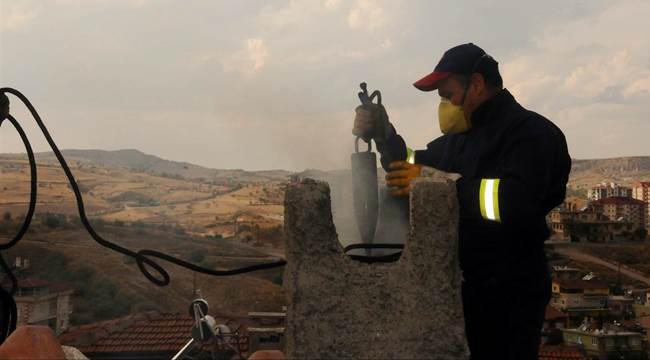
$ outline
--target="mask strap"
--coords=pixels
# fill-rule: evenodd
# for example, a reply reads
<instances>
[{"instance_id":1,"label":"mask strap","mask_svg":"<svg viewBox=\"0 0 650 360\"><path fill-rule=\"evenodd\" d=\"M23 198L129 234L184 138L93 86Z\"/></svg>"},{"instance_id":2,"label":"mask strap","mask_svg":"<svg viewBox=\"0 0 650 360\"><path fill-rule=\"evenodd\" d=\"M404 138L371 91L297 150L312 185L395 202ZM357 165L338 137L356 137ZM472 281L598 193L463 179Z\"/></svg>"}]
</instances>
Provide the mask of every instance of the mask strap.
<instances>
[{"instance_id":1,"label":"mask strap","mask_svg":"<svg viewBox=\"0 0 650 360\"><path fill-rule=\"evenodd\" d=\"M471 82L471 77L476 70L478 66L482 59L487 57L490 56L486 53L482 53L484 54L478 58L475 62L469 74L469 76L466 86L465 84L464 94L460 106L463 106L465 101L468 89Z\"/></svg>"}]
</instances>

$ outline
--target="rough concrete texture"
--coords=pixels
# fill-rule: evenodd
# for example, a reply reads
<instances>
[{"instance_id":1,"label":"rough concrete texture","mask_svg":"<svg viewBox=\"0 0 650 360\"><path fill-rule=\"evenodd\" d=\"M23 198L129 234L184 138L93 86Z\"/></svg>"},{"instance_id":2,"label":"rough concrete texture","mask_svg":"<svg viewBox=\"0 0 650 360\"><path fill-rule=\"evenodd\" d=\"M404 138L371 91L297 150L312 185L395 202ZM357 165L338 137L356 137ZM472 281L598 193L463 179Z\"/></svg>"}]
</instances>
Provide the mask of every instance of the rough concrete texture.
<instances>
[{"instance_id":1,"label":"rough concrete texture","mask_svg":"<svg viewBox=\"0 0 650 360\"><path fill-rule=\"evenodd\" d=\"M455 184L453 179L422 179L415 182L411 198L411 228L402 256L397 262L367 264L355 261L343 254L332 219L328 184L306 179L289 184L285 197L286 265L283 284L288 297L286 356L291 359L335 359L344 358L367 359L468 359L461 302L461 275L458 263L457 242L458 207Z\"/></svg>"}]
</instances>

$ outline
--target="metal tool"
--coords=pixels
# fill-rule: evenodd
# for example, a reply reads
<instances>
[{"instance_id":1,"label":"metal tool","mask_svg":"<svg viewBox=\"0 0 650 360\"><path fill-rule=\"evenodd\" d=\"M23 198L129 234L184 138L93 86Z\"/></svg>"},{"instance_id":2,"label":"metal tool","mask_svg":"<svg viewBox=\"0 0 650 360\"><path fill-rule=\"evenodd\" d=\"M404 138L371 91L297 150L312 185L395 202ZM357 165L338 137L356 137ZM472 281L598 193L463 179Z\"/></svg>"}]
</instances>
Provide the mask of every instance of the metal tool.
<instances>
[{"instance_id":1,"label":"metal tool","mask_svg":"<svg viewBox=\"0 0 650 360\"><path fill-rule=\"evenodd\" d=\"M239 346L239 333L231 331L229 327L223 324L217 324L216 320L211 316L207 315L209 307L207 301L201 298L197 298L190 303L189 314L194 318L194 324L191 330L191 338L183 347L171 360L185 360L195 358L190 355L198 351L204 345L216 341L230 348L238 354L240 359L244 359L239 348L234 348L230 343L233 337ZM212 353L212 359L215 359L214 353Z\"/></svg>"},{"instance_id":2,"label":"metal tool","mask_svg":"<svg viewBox=\"0 0 650 360\"><path fill-rule=\"evenodd\" d=\"M377 169L377 160L376 155L372 150L371 140L367 141L367 151L359 151L359 143L360 137L355 138L355 153L351 154L351 168L353 187L354 212L357 225L362 243L370 244L374 241L375 232L378 216L378 192ZM363 105L367 105L371 104L376 96L379 105L381 105L381 94L377 89L369 97L366 82L360 84L362 91L358 95ZM366 248L366 256L371 256L372 249Z\"/></svg>"}]
</instances>

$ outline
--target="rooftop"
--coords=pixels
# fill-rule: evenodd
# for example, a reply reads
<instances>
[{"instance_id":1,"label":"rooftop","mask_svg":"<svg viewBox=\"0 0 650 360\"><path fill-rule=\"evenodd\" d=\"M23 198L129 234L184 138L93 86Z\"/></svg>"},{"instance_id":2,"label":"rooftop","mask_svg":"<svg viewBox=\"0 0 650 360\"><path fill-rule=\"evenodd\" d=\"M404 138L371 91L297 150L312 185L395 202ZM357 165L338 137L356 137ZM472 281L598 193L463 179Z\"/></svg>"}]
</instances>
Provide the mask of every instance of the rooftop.
<instances>
[{"instance_id":1,"label":"rooftop","mask_svg":"<svg viewBox=\"0 0 650 360\"><path fill-rule=\"evenodd\" d=\"M59 337L59 341L63 344L77 347L83 354L112 353L135 353L174 352L178 351L191 339L191 331L194 321L189 315L150 312L142 314L134 315L108 321L71 328ZM239 330L242 335L239 342L248 346L247 329L232 319L216 318L217 323L228 325L232 332Z\"/></svg>"},{"instance_id":2,"label":"rooftop","mask_svg":"<svg viewBox=\"0 0 650 360\"><path fill-rule=\"evenodd\" d=\"M569 316L568 315L564 313L549 305L547 305L545 312L545 320L550 320L565 319Z\"/></svg>"},{"instance_id":3,"label":"rooftop","mask_svg":"<svg viewBox=\"0 0 650 360\"><path fill-rule=\"evenodd\" d=\"M589 360L584 354L578 347L574 346L548 345L541 345L538 354L539 356L538 360Z\"/></svg>"},{"instance_id":4,"label":"rooftop","mask_svg":"<svg viewBox=\"0 0 650 360\"><path fill-rule=\"evenodd\" d=\"M567 289L609 289L609 286L605 283L601 281L595 280L570 279L559 279L555 278L557 279L553 279L553 283L557 284L561 287Z\"/></svg>"},{"instance_id":5,"label":"rooftop","mask_svg":"<svg viewBox=\"0 0 650 360\"><path fill-rule=\"evenodd\" d=\"M591 205L646 205L645 202L637 199L625 197L609 197L602 199L591 202Z\"/></svg>"}]
</instances>

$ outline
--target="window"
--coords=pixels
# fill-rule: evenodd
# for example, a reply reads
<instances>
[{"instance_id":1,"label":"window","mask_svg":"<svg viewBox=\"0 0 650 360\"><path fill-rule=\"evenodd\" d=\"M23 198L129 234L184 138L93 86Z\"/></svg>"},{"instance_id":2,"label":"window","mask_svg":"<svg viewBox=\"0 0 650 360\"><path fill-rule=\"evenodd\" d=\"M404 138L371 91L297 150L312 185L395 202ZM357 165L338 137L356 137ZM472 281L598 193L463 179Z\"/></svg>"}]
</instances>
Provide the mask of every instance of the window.
<instances>
[{"instance_id":1,"label":"window","mask_svg":"<svg viewBox=\"0 0 650 360\"><path fill-rule=\"evenodd\" d=\"M596 337L592 337L591 340L591 344L594 345L598 345L598 339Z\"/></svg>"}]
</instances>

